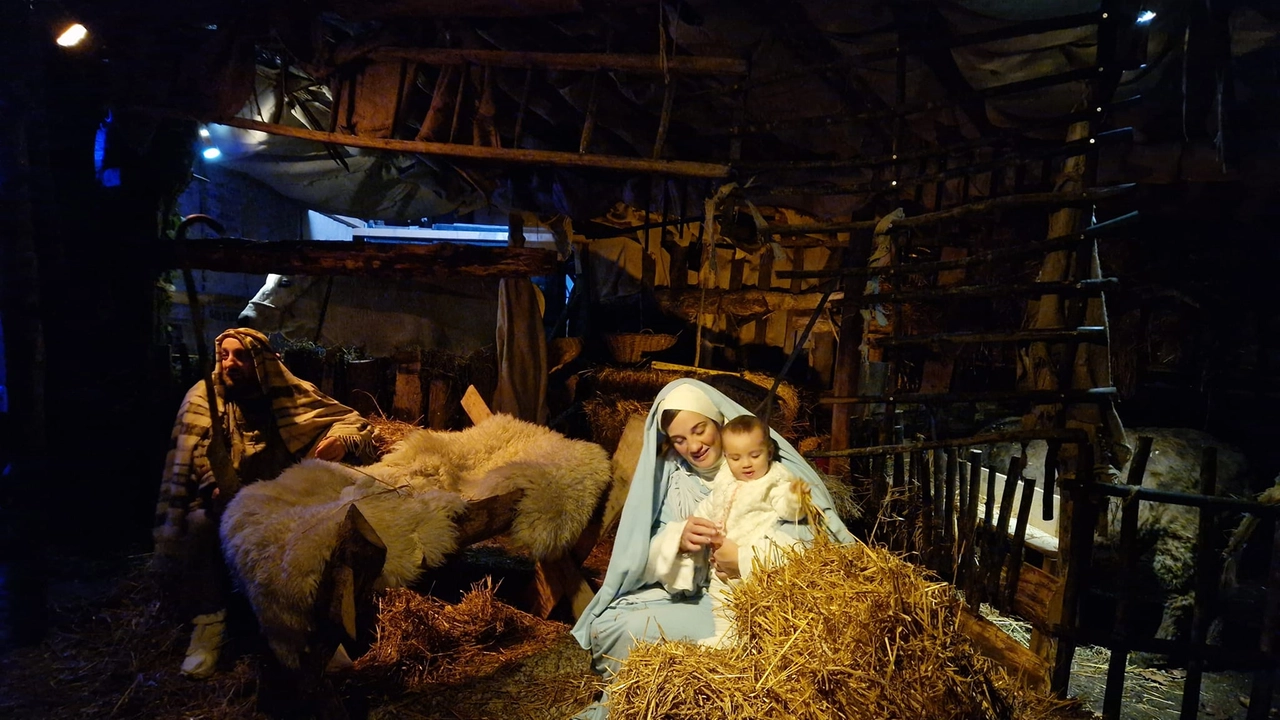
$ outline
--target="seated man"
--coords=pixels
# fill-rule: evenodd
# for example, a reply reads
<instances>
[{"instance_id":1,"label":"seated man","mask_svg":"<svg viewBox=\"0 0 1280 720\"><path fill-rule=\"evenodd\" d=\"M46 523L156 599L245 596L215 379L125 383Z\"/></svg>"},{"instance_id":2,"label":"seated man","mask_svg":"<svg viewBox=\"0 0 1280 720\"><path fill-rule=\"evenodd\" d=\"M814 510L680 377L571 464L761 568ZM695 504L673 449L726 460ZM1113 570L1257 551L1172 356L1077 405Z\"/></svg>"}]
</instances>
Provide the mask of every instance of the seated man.
<instances>
[{"instance_id":1,"label":"seated man","mask_svg":"<svg viewBox=\"0 0 1280 720\"><path fill-rule=\"evenodd\" d=\"M154 532L156 566L181 583L181 608L193 619L194 629L181 672L188 677L203 678L213 674L223 640L229 576L219 546L217 512L231 497L219 497L218 478L231 479L231 488L272 478L305 456L334 461L362 462L373 460L372 427L355 411L324 395L313 385L289 373L262 333L239 327L222 333L216 340L217 364L212 375L217 414L209 412L207 386L203 379L187 392L179 411L165 465L157 509L157 526ZM216 414L221 443L215 442L213 420Z\"/></svg>"}]
</instances>

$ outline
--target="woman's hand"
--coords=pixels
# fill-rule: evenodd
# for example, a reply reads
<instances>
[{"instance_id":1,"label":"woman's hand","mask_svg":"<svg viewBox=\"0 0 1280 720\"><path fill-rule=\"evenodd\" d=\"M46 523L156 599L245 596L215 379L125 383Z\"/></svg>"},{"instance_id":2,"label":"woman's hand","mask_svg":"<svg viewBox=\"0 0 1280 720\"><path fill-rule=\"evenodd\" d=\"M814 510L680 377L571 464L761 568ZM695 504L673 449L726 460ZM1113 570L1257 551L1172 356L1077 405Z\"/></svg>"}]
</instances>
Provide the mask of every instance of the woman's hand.
<instances>
[{"instance_id":1,"label":"woman's hand","mask_svg":"<svg viewBox=\"0 0 1280 720\"><path fill-rule=\"evenodd\" d=\"M723 581L741 577L739 565L739 548L738 544L726 539L722 539L712 555L711 562L718 578Z\"/></svg>"},{"instance_id":2,"label":"woman's hand","mask_svg":"<svg viewBox=\"0 0 1280 720\"><path fill-rule=\"evenodd\" d=\"M679 549L683 553L692 553L718 541L722 536L716 524L707 519L699 517L690 517L687 521L681 536Z\"/></svg>"}]
</instances>

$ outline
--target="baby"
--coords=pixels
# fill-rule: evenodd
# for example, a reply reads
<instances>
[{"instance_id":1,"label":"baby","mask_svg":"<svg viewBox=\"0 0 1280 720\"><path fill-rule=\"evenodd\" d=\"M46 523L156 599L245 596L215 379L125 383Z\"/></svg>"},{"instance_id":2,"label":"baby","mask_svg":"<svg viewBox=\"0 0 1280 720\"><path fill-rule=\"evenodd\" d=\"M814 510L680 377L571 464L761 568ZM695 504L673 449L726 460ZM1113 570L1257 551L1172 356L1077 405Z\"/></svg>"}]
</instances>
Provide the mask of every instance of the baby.
<instances>
[{"instance_id":1,"label":"baby","mask_svg":"<svg viewBox=\"0 0 1280 720\"><path fill-rule=\"evenodd\" d=\"M701 502L693 514L716 522L725 537L739 546L739 568L743 577L750 574L753 558L766 563L776 557L776 549L799 543L796 539L778 529L781 522L798 522L803 518L805 501L809 493L808 484L792 475L781 463L773 462L777 448L764 422L752 415L743 415L728 421L721 430L724 462L712 486L712 493ZM730 585L740 583L741 579L722 580L713 573L709 589L715 621L715 635L700 641L703 645L724 646L731 642L732 619L725 602Z\"/></svg>"}]
</instances>

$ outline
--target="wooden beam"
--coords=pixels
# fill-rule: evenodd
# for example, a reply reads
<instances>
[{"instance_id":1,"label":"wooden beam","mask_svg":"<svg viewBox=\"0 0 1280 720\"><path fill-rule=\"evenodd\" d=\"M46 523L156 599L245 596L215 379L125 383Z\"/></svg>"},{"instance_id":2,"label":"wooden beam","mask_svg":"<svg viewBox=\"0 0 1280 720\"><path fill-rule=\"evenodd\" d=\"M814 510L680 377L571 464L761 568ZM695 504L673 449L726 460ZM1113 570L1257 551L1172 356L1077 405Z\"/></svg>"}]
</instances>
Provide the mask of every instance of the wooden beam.
<instances>
[{"instance_id":1,"label":"wooden beam","mask_svg":"<svg viewBox=\"0 0 1280 720\"><path fill-rule=\"evenodd\" d=\"M474 277L526 277L551 274L556 266L555 252L549 249L492 247L449 243L413 244L318 241L293 241L271 242L237 238L219 238L179 243L157 242L152 253L157 268L170 268L185 265L201 269L252 274L344 275L396 279L435 279L462 275Z\"/></svg>"},{"instance_id":2,"label":"wooden beam","mask_svg":"<svg viewBox=\"0 0 1280 720\"><path fill-rule=\"evenodd\" d=\"M875 268L824 269L803 271L777 271L776 276L783 279L797 276L809 278L830 277L841 274L847 278L873 276L888 277L906 274L919 275L953 270L1036 255L1048 250L1075 246L1088 237L1100 237L1127 226L1139 219L1139 213L1135 211L1122 216L1090 226L1079 232L996 249L954 259L931 262L893 265Z\"/></svg>"},{"instance_id":3,"label":"wooden beam","mask_svg":"<svg viewBox=\"0 0 1280 720\"><path fill-rule=\"evenodd\" d=\"M913 227L927 226L945 221L1007 209L1038 207L1052 208L1089 206L1099 201L1116 197L1134 189L1135 183L1108 187L1087 189L1077 193L1052 192L1019 194L986 199L941 211L905 217L894 222L891 232ZM844 232L874 229L876 220L824 223L773 224L765 226L761 231L766 237L776 235L786 236L799 234Z\"/></svg>"},{"instance_id":4,"label":"wooden beam","mask_svg":"<svg viewBox=\"0 0 1280 720\"><path fill-rule=\"evenodd\" d=\"M910 452L920 450L946 449L984 445L1007 442L1029 442L1033 440L1044 440L1057 439L1066 442L1079 443L1088 442L1088 436L1084 431L1072 429L1020 431L1019 430L1005 431L977 435L966 438L957 438L893 445L874 446L841 450L816 451L803 454L807 458L840 457L869 457ZM1280 509L1280 505L1270 507Z\"/></svg>"},{"instance_id":5,"label":"wooden beam","mask_svg":"<svg viewBox=\"0 0 1280 720\"><path fill-rule=\"evenodd\" d=\"M1045 391L991 391L924 393L906 393L887 395L857 396L829 396L819 398L819 404L869 404L874 403L927 405L953 403L1008 402L1018 401L1038 403L1061 402L1065 403L1096 402L1116 394L1116 387L1106 387L1087 390Z\"/></svg>"},{"instance_id":6,"label":"wooden beam","mask_svg":"<svg viewBox=\"0 0 1280 720\"><path fill-rule=\"evenodd\" d=\"M433 142L364 137L270 124L244 118L233 117L212 120L217 124L276 135L342 146L441 156L467 160L516 164L583 168L688 177L725 178L731 173L728 165L688 161L662 160L569 152L504 148Z\"/></svg>"},{"instance_id":7,"label":"wooden beam","mask_svg":"<svg viewBox=\"0 0 1280 720\"><path fill-rule=\"evenodd\" d=\"M582 71L618 71L660 75L667 72L685 75L748 75L748 63L743 59L725 57L673 56L664 59L658 55L601 53L561 53L466 49L460 48L420 48L384 47L372 50L365 56L376 62L406 60L427 65L456 65L467 64L491 67ZM341 61L353 61L354 57L340 57Z\"/></svg>"},{"instance_id":8,"label":"wooden beam","mask_svg":"<svg viewBox=\"0 0 1280 720\"><path fill-rule=\"evenodd\" d=\"M761 290L752 288L733 291L718 288L705 290L705 302L701 302L701 291L697 288L684 289L660 289L655 292L655 297L660 307L673 312L687 319L696 318L701 305L704 314L731 315L740 318L759 319L771 313L792 310L812 312L817 306L824 293L818 292L793 293L784 291Z\"/></svg>"}]
</instances>

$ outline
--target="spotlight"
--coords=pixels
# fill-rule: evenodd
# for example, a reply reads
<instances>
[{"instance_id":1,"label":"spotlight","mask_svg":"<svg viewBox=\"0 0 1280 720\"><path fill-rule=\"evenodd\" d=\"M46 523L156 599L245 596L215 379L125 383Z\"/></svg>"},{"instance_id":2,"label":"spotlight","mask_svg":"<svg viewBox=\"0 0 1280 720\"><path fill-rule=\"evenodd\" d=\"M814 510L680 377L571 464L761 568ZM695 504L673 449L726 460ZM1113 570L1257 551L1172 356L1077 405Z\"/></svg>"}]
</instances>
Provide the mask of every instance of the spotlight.
<instances>
[{"instance_id":1,"label":"spotlight","mask_svg":"<svg viewBox=\"0 0 1280 720\"><path fill-rule=\"evenodd\" d=\"M202 156L208 160L215 160L220 157L221 153L219 149L211 146L202 151Z\"/></svg>"},{"instance_id":2,"label":"spotlight","mask_svg":"<svg viewBox=\"0 0 1280 720\"><path fill-rule=\"evenodd\" d=\"M88 33L87 29L82 25L78 23L73 23L64 29L62 33L57 37L56 42L59 46L66 47L72 47L78 45L87 37Z\"/></svg>"},{"instance_id":3,"label":"spotlight","mask_svg":"<svg viewBox=\"0 0 1280 720\"><path fill-rule=\"evenodd\" d=\"M1156 16L1155 12L1148 10L1144 10L1136 17L1136 24L1149 24Z\"/></svg>"},{"instance_id":4,"label":"spotlight","mask_svg":"<svg viewBox=\"0 0 1280 720\"><path fill-rule=\"evenodd\" d=\"M207 128L203 126L201 126L198 131L198 133L200 138L207 138L211 136Z\"/></svg>"}]
</instances>

